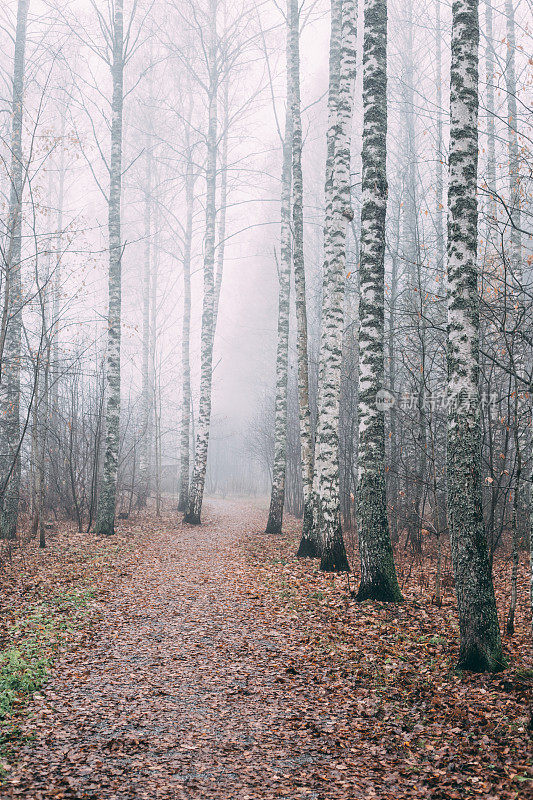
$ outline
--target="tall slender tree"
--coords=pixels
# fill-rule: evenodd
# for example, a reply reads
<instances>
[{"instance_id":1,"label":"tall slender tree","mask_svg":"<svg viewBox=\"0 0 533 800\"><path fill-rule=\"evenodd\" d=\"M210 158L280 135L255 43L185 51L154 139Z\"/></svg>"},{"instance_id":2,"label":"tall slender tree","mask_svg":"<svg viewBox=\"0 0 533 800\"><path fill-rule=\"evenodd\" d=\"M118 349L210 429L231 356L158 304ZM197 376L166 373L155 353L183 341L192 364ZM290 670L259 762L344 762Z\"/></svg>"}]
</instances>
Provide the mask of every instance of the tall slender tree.
<instances>
[{"instance_id":1,"label":"tall slender tree","mask_svg":"<svg viewBox=\"0 0 533 800\"><path fill-rule=\"evenodd\" d=\"M495 143L496 139L495 124L495 99L496 59L494 50L493 17L492 0L485 0L485 66L486 88L486 109L487 113L486 130L487 155L486 166L486 181L489 198L488 209L488 220L489 230L496 217L494 194L496 190L496 164Z\"/></svg>"},{"instance_id":2,"label":"tall slender tree","mask_svg":"<svg viewBox=\"0 0 533 800\"><path fill-rule=\"evenodd\" d=\"M106 362L105 448L103 470L101 478L96 527L97 534L114 535L117 480L120 436L121 344L121 280L122 254L121 221L122 153L123 108L124 98L124 33L123 0L115 0L111 44L112 49L111 64L112 90L111 113L111 151L109 167L108 225L109 247L108 303L108 330Z\"/></svg>"},{"instance_id":3,"label":"tall slender tree","mask_svg":"<svg viewBox=\"0 0 533 800\"><path fill-rule=\"evenodd\" d=\"M195 173L190 142L189 126L186 128L186 155L187 159L185 181L186 207L186 220L183 249L183 304L182 327L182 391L180 437L180 477L178 507L178 511L185 512L187 508L189 489L190 454L191 383L190 352L191 302L191 259L193 226Z\"/></svg>"},{"instance_id":4,"label":"tall slender tree","mask_svg":"<svg viewBox=\"0 0 533 800\"><path fill-rule=\"evenodd\" d=\"M332 0L331 15L329 109L326 176L326 211L324 233L323 311L319 371L319 385L315 450L315 468L313 484L314 522L318 529L321 545L321 569L325 571L345 571L349 569L341 528L339 488L339 409L344 311L344 296L347 228L353 218L350 187L350 155L353 102L356 68L357 20L357 4L352 0Z\"/></svg>"},{"instance_id":5,"label":"tall slender tree","mask_svg":"<svg viewBox=\"0 0 533 800\"><path fill-rule=\"evenodd\" d=\"M283 511L285 495L287 436L287 405L290 305L290 281L292 246L291 241L291 197L293 132L292 101L293 86L290 65L290 20L292 12L290 0L287 2L287 21L286 108L282 163L280 216L281 222L281 242L278 269L279 287L276 368L276 395L275 418L274 456L270 505L266 529L266 533L277 534L282 532Z\"/></svg>"},{"instance_id":6,"label":"tall slender tree","mask_svg":"<svg viewBox=\"0 0 533 800\"><path fill-rule=\"evenodd\" d=\"M455 0L452 10L452 49L450 91L450 115L451 119L449 161L447 270L448 274L448 337L447 348L448 370L447 474L448 486L448 515L460 628L459 668L476 671L499 671L504 664L495 599L483 520L481 484L481 437L479 387L479 310L477 256L477 200L476 196L478 156L478 60L479 26L477 0Z\"/></svg>"},{"instance_id":7,"label":"tall slender tree","mask_svg":"<svg viewBox=\"0 0 533 800\"><path fill-rule=\"evenodd\" d=\"M0 532L1 538L14 539L17 530L20 487L20 448L21 444L20 427L20 381L22 310L23 305L21 274L22 240L22 205L25 175L22 144L26 38L29 0L18 0L12 90L11 147L11 164L7 243L4 259L4 290L0 342Z\"/></svg>"},{"instance_id":8,"label":"tall slender tree","mask_svg":"<svg viewBox=\"0 0 533 800\"><path fill-rule=\"evenodd\" d=\"M228 185L228 152L230 119L229 96L229 76L226 75L223 83L222 92L222 139L220 151L220 184L217 235L215 282L214 313L214 331L216 331L217 320L224 268L226 236L227 205Z\"/></svg>"},{"instance_id":9,"label":"tall slender tree","mask_svg":"<svg viewBox=\"0 0 533 800\"><path fill-rule=\"evenodd\" d=\"M510 219L510 244L508 261L513 301L513 308L510 315L513 321L513 329L518 332L526 317L527 294L524 290L524 279L522 259L521 210L522 205L518 129L517 92L515 54L516 49L515 16L513 1L506 0L505 7L507 52L505 70L508 116L508 133L509 183L508 204ZM517 594L519 555L519 510L522 503L526 509L530 500L530 480L531 464L529 460L532 440L531 423L531 401L526 388L528 384L528 368L527 347L520 336L512 336L512 343L515 378L514 401L514 437L516 449L516 482L513 502L511 596L506 625L508 635L514 634L514 620L517 603Z\"/></svg>"},{"instance_id":10,"label":"tall slender tree","mask_svg":"<svg viewBox=\"0 0 533 800\"><path fill-rule=\"evenodd\" d=\"M189 495L188 508L183 520L191 524L200 524L207 463L211 414L212 371L214 334L215 294L214 268L215 264L217 159L218 135L218 86L219 82L217 20L217 0L209 0L208 39L207 63L208 71L208 116L206 182L206 224L204 244L204 263L203 278L204 282L202 320L200 401L195 450L195 460Z\"/></svg>"},{"instance_id":11,"label":"tall slender tree","mask_svg":"<svg viewBox=\"0 0 533 800\"><path fill-rule=\"evenodd\" d=\"M318 557L320 553L320 544L313 525L312 498L314 447L312 438L309 393L309 370L306 287L304 251L304 195L302 161L303 138L302 131L300 79L300 14L298 0L290 0L289 35L289 67L291 76L293 137L292 138L292 174L293 178L292 203L293 258L297 333L298 390L300 429L302 481L303 485L303 522L302 535L297 555L301 557Z\"/></svg>"},{"instance_id":12,"label":"tall slender tree","mask_svg":"<svg viewBox=\"0 0 533 800\"><path fill-rule=\"evenodd\" d=\"M151 425L153 406L153 388L150 384L150 298L151 276L152 234L152 143L151 120L148 119L145 137L145 149L144 158L145 164L144 187L144 250L142 281L142 351L141 374L141 418L139 472L139 490L137 500L138 508L145 508L150 491L151 434Z\"/></svg>"},{"instance_id":13,"label":"tall slender tree","mask_svg":"<svg viewBox=\"0 0 533 800\"><path fill-rule=\"evenodd\" d=\"M384 275L385 229L387 199L386 146L387 124L387 0L365 0L364 11L363 76L363 96L364 118L362 160L362 197L360 263L360 301L359 306L360 328L359 407L359 455L358 510L361 580L357 596L360 601L368 599L397 602L402 599L397 579L389 530L387 514L384 471L385 443L384 410L378 401L384 380Z\"/></svg>"}]
</instances>

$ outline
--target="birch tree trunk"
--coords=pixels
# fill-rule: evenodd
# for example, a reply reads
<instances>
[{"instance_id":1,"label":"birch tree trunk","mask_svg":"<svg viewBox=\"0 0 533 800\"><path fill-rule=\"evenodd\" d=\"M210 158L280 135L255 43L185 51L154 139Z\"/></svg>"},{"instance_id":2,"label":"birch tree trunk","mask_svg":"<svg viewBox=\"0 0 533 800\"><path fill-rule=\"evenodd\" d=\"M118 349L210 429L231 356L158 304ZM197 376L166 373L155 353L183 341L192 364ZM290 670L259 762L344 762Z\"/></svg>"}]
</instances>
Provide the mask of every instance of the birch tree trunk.
<instances>
[{"instance_id":1,"label":"birch tree trunk","mask_svg":"<svg viewBox=\"0 0 533 800\"><path fill-rule=\"evenodd\" d=\"M144 258L142 284L142 351L141 378L142 382L141 393L141 430L139 464L139 490L137 498L137 507L145 508L150 491L151 420L152 414L152 400L153 390L150 384L150 300L151 278L151 177L152 163L151 150L152 144L150 131L146 134L145 151L144 221Z\"/></svg>"},{"instance_id":2,"label":"birch tree trunk","mask_svg":"<svg viewBox=\"0 0 533 800\"><path fill-rule=\"evenodd\" d=\"M357 4L352 0L332 0L331 13L330 67L328 149L326 171L326 213L324 231L324 260L323 311L320 356L316 438L315 447L315 470L313 482L313 521L318 530L321 544L321 570L332 572L349 570L341 528L339 480L339 410L344 313L344 292L346 261L346 239L348 226L353 218L350 191L350 149L356 62L357 20Z\"/></svg>"},{"instance_id":3,"label":"birch tree trunk","mask_svg":"<svg viewBox=\"0 0 533 800\"><path fill-rule=\"evenodd\" d=\"M293 254L297 339L298 387L303 495L304 506L302 535L297 555L301 557L318 557L320 553L320 542L314 534L312 506L312 494L314 451L311 429L311 419L309 399L309 374L306 287L304 252L304 221L303 206L304 202L302 160L302 132L300 78L300 20L298 0L290 0L289 29L289 66L291 79L292 99L291 105L293 130L292 145L292 210Z\"/></svg>"},{"instance_id":4,"label":"birch tree trunk","mask_svg":"<svg viewBox=\"0 0 533 800\"><path fill-rule=\"evenodd\" d=\"M415 116L415 68L413 46L413 3L409 0L405 4L405 23L406 29L403 51L403 62L404 84L402 113L405 136L405 177L403 243L408 280L409 304L416 350L413 356L417 362L413 370L417 396L416 417L412 422L414 448L412 477L409 502L411 509L408 538L412 548L417 552L421 552L422 543L421 536L425 495L427 448L427 422L425 412L425 383L426 379L425 358L426 343L424 298L419 227L418 222L418 161Z\"/></svg>"},{"instance_id":5,"label":"birch tree trunk","mask_svg":"<svg viewBox=\"0 0 533 800\"><path fill-rule=\"evenodd\" d=\"M516 297L511 314L513 321L513 333L517 333L526 320L526 294L524 290L524 282L522 258L520 161L519 156L515 52L516 48L514 8L512 0L506 0L505 6L507 43L507 54L505 72L508 114L509 197L508 202L511 226L510 233L510 261L511 284ZM531 464L528 457L522 454L530 454L532 442L530 398L526 390L528 367L524 343L519 335L512 338L515 377L514 398L515 412L514 416L516 455L517 464L513 516L511 591L511 601L506 626L508 635L514 634L514 620L517 598L517 586L519 533L518 529L520 505L529 506L533 526L533 509L531 505L531 486L530 482Z\"/></svg>"},{"instance_id":6,"label":"birch tree trunk","mask_svg":"<svg viewBox=\"0 0 533 800\"><path fill-rule=\"evenodd\" d=\"M291 191L293 123L292 116L292 90L290 68L290 52L289 48L290 32L288 27L287 32L287 94L281 182L281 233L280 262L278 266L279 285L276 372L276 391L274 456L270 505L266 529L266 533L279 535L282 531L283 511L285 496L287 433L288 352L289 348L290 297L291 245ZM288 22L290 26L291 8L289 0L287 6Z\"/></svg>"},{"instance_id":7,"label":"birch tree trunk","mask_svg":"<svg viewBox=\"0 0 533 800\"><path fill-rule=\"evenodd\" d=\"M478 149L478 60L479 26L477 0L456 0L453 6L450 111L451 120L449 164L448 219L448 403L447 450L448 512L452 555L459 615L460 635L459 668L476 671L499 671L505 664L502 650L496 606L482 514L480 401L479 394L479 308L477 262L477 200L476 196Z\"/></svg>"},{"instance_id":8,"label":"birch tree trunk","mask_svg":"<svg viewBox=\"0 0 533 800\"><path fill-rule=\"evenodd\" d=\"M402 598L397 579L388 524L384 473L385 443L384 410L377 404L384 379L384 265L387 194L386 152L387 118L387 0L365 0L363 60L363 95L364 117L362 160L362 190L359 312L360 324L359 415L359 478L358 505L361 578L357 599L399 602Z\"/></svg>"},{"instance_id":9,"label":"birch tree trunk","mask_svg":"<svg viewBox=\"0 0 533 800\"><path fill-rule=\"evenodd\" d=\"M183 306L182 329L182 389L181 422L180 434L181 438L180 455L180 480L178 504L178 511L185 512L187 508L189 489L190 451L191 376L190 363L191 292L191 257L194 202L194 168L191 154L188 148L188 159L186 169L186 220L183 255Z\"/></svg>"},{"instance_id":10,"label":"birch tree trunk","mask_svg":"<svg viewBox=\"0 0 533 800\"><path fill-rule=\"evenodd\" d=\"M337 102L339 85L342 19L342 0L330 0L331 10L329 61L328 110L328 124L326 138L327 149L325 171L325 212L324 235L324 254L322 295L322 327L326 313L326 305L329 298L327 287L329 276L326 257L327 253L326 244L327 223L332 214L333 196L333 174L334 170ZM313 460L313 482L311 502L312 520L312 527L309 538L314 538L320 551L322 544L319 524L320 508L319 500L322 458L318 435L318 424L320 413L322 385L323 387L321 351L322 347L322 330L318 356L318 380L316 389L317 405L317 417L315 425L315 434Z\"/></svg>"},{"instance_id":11,"label":"birch tree trunk","mask_svg":"<svg viewBox=\"0 0 533 800\"><path fill-rule=\"evenodd\" d=\"M59 336L61 305L61 299L63 232L63 213L66 166L65 162L66 150L65 136L66 132L66 113L61 116L59 172L57 203L56 240L55 251L55 262L53 278L52 315L51 347L51 376L52 380L51 395L51 401L53 421L53 425L56 430L59 423L59 380L60 376L59 355Z\"/></svg>"},{"instance_id":12,"label":"birch tree trunk","mask_svg":"<svg viewBox=\"0 0 533 800\"><path fill-rule=\"evenodd\" d=\"M214 335L214 315L215 293L214 278L216 218L217 138L218 134L217 105L218 84L217 55L217 0L210 0L210 22L208 59L209 75L209 116L207 138L206 197L206 228L204 244L204 280L201 345L201 366L200 399L195 452L195 460L189 495L188 508L183 521L193 524L200 524L207 463L211 410L212 370Z\"/></svg>"},{"instance_id":13,"label":"birch tree trunk","mask_svg":"<svg viewBox=\"0 0 533 800\"><path fill-rule=\"evenodd\" d=\"M46 447L49 419L49 378L51 347L50 305L49 301L52 270L53 241L51 238L45 254L45 270L41 280L37 263L36 270L37 296L39 301L41 314L41 339L34 363L35 374L32 443L32 474L31 537L35 537L39 531L40 537L40 548L44 548L46 543L43 515L46 484ZM52 172L48 172L48 207L52 208Z\"/></svg>"},{"instance_id":14,"label":"birch tree trunk","mask_svg":"<svg viewBox=\"0 0 533 800\"><path fill-rule=\"evenodd\" d=\"M443 273L444 265L445 238L444 233L444 183L443 168L444 158L443 135L442 106L442 32L440 8L440 0L436 0L436 27L435 36L436 94L437 116L436 155L435 183L436 189L436 201L435 218L437 245L436 256L436 268L440 279Z\"/></svg>"},{"instance_id":15,"label":"birch tree trunk","mask_svg":"<svg viewBox=\"0 0 533 800\"><path fill-rule=\"evenodd\" d=\"M41 302L42 313L43 339L41 363L36 366L42 372L42 390L41 397L36 396L34 401L38 410L38 430L35 493L35 505L32 523L32 535L39 533L39 545L42 550L46 545L46 540L44 520L44 506L46 490L46 459L49 418L49 387L51 350L49 306L50 261L49 263L44 287L41 288L42 297Z\"/></svg>"},{"instance_id":16,"label":"birch tree trunk","mask_svg":"<svg viewBox=\"0 0 533 800\"><path fill-rule=\"evenodd\" d=\"M493 39L493 21L491 0L485 0L485 37L486 41L485 54L486 91L487 125L486 135L487 145L486 182L489 195L488 233L496 219L496 206L493 193L496 189L496 166L495 143L495 104L494 89L496 70L496 63Z\"/></svg>"},{"instance_id":17,"label":"birch tree trunk","mask_svg":"<svg viewBox=\"0 0 533 800\"><path fill-rule=\"evenodd\" d=\"M161 366L158 360L158 294L159 272L159 247L160 225L157 205L152 206L153 223L150 300L150 346L149 369L149 383L151 396L150 425L151 436L153 440L154 458L153 462L156 508L156 516L160 516L161 502L161 428L160 424L161 402L160 384L161 376Z\"/></svg>"},{"instance_id":18,"label":"birch tree trunk","mask_svg":"<svg viewBox=\"0 0 533 800\"><path fill-rule=\"evenodd\" d=\"M443 171L444 157L442 105L442 32L440 0L436 0L435 60L436 64L436 94L437 118L435 187L436 191L435 225L436 229L436 269L439 281L443 278L445 254L444 212L444 175ZM442 536L447 526L446 505L446 494L444 485L439 491L439 481L437 475L435 436L431 437L432 453L432 477L435 508L435 520L437 543L437 564L435 596L435 603L439 608L442 603L441 583L442 561ZM431 425L428 427L431 435Z\"/></svg>"},{"instance_id":19,"label":"birch tree trunk","mask_svg":"<svg viewBox=\"0 0 533 800\"><path fill-rule=\"evenodd\" d=\"M213 330L216 331L220 296L222 283L224 264L226 229L227 204L228 152L228 141L230 120L229 115L229 78L226 76L223 86L222 100L223 120L223 130L221 147L220 170L220 201L218 231L218 241L216 251L216 264L214 298L214 317Z\"/></svg>"},{"instance_id":20,"label":"birch tree trunk","mask_svg":"<svg viewBox=\"0 0 533 800\"><path fill-rule=\"evenodd\" d=\"M387 354L388 364L388 384L392 395L396 396L397 361L396 356L397 311L399 288L399 272L398 268L400 239L400 220L402 200L400 194L397 203L397 210L392 227L393 233L391 234L392 246L390 284L390 294L388 320ZM389 447L391 471L389 475L389 487L391 506L391 520L390 533L392 541L397 543L399 539L398 521L399 487L398 429L397 408L393 405L390 409L390 436Z\"/></svg>"},{"instance_id":21,"label":"birch tree trunk","mask_svg":"<svg viewBox=\"0 0 533 800\"><path fill-rule=\"evenodd\" d=\"M21 258L22 248L22 197L24 185L24 170L22 144L23 107L27 19L30 0L18 0L13 74L11 140L11 181L8 222L8 237L6 249L2 325L0 351L0 536L6 539L16 538L20 489L20 370L22 316Z\"/></svg>"},{"instance_id":22,"label":"birch tree trunk","mask_svg":"<svg viewBox=\"0 0 533 800\"><path fill-rule=\"evenodd\" d=\"M120 391L121 385L120 362L121 336L121 261L122 257L121 224L122 142L124 50L123 37L123 0L116 0L114 13L112 66L111 70L113 87L111 113L111 154L109 167L110 179L108 207L109 259L108 296L108 331L106 361L106 377L105 448L103 470L100 486L96 532L103 535L113 535L114 531L120 430Z\"/></svg>"}]
</instances>

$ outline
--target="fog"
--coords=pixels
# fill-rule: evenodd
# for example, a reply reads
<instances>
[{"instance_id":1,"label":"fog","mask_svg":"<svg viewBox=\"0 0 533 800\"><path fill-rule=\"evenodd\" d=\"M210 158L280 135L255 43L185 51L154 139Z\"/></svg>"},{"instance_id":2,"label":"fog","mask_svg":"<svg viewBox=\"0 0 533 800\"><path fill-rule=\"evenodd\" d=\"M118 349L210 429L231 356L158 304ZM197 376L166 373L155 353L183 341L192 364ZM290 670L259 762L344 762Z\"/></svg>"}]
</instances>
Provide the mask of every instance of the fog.
<instances>
[{"instance_id":1,"label":"fog","mask_svg":"<svg viewBox=\"0 0 533 800\"><path fill-rule=\"evenodd\" d=\"M190 339L191 401L188 474L193 478L197 434L209 439L206 492L270 494L274 462L276 393L279 389L278 312L283 142L285 136L287 8L273 0L231 3L220 0L124 0L120 159L120 317L120 412L116 504L121 509L177 501L183 453L183 321L188 179L192 184ZM49 427L45 448L46 506L77 517L81 527L94 522L109 445L110 421L103 410L109 401L109 313L111 144L115 129L113 45L120 5L85 0L32 0L28 10L22 109L22 256L20 444L24 504L29 509L40 424ZM400 527L435 528L439 499L445 492L445 413L424 414L411 398L446 394L445 232L449 136L451 7L437 2L391 2L388 8L386 173L389 182L385 256L385 390L393 390L395 409L385 414L389 510ZM517 134L522 272L526 297L531 280L530 58L530 6L522 1L513 4L513 63L517 120L509 122L509 9L503 0L492 6L492 31L487 31L487 7L480 4L479 88L478 257L482 288L482 390L497 393L497 418L510 417L509 348L491 338L492 324L506 311L492 306L514 226L509 184L511 132ZM324 251L326 147L331 9L328 2L305 0L299 8L304 233L310 418L313 435L317 424ZM346 231L342 374L339 380L340 485L342 513L347 525L354 523L357 482L359 275L363 118L363 6L360 2L352 99L350 187L353 218ZM9 285L8 253L13 200L13 69L17 13L26 4L9 1L1 5L1 107L4 288ZM300 467L296 287L291 274L288 346L285 458L287 508L303 514L304 492ZM212 351L211 411L200 420L204 281L209 240L209 146L215 157L214 261L208 266L221 281ZM496 538L504 527L519 445L506 444L497 492L485 483L485 510ZM53 400L44 423L38 418L44 384L34 381L45 357ZM498 445L485 437L484 463L490 477ZM215 75L217 120L211 145L208 122ZM73 476L69 487L60 474L64 469ZM490 409L482 420L486 431L492 418ZM528 304L522 325L530 325Z\"/></svg>"}]
</instances>

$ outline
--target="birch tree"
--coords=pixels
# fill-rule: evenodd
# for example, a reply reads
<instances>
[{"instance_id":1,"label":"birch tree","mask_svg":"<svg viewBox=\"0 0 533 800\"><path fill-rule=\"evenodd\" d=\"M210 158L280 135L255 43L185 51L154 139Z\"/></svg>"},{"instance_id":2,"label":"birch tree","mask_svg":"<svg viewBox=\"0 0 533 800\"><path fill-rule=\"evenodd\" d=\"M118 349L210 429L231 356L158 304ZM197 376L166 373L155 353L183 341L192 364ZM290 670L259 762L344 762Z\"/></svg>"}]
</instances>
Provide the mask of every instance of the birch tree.
<instances>
[{"instance_id":1,"label":"birch tree","mask_svg":"<svg viewBox=\"0 0 533 800\"><path fill-rule=\"evenodd\" d=\"M507 54L505 68L505 80L507 96L508 122L509 190L508 204L510 219L510 249L508 261L510 268L510 282L514 295L514 307L511 312L513 328L519 335L512 338L511 344L515 375L514 406L514 433L516 452L516 477L513 504L511 590L510 602L505 629L510 636L514 633L514 621L517 603L517 593L519 554L519 539L518 522L520 501L524 498L526 508L529 502L531 465L529 461L531 450L531 401L524 387L528 385L528 366L524 343L518 331L525 320L526 296L524 290L524 280L522 258L521 213L521 185L518 130L517 91L515 55L516 45L514 7L512 0L506 0L505 6Z\"/></svg>"},{"instance_id":2,"label":"birch tree","mask_svg":"<svg viewBox=\"0 0 533 800\"><path fill-rule=\"evenodd\" d=\"M497 671L503 669L504 661L482 513L480 404L478 387L479 373L479 308L477 262L477 200L476 196L478 153L478 60L479 26L477 0L455 0L452 13L452 48L450 94L450 115L451 119L449 161L447 270L448 276L448 339L447 343L448 375L447 469L448 491L448 515L460 630L459 668L476 671Z\"/></svg>"},{"instance_id":3,"label":"birch tree","mask_svg":"<svg viewBox=\"0 0 533 800\"><path fill-rule=\"evenodd\" d=\"M229 96L229 77L227 74L223 82L222 95L222 135L220 165L220 184L217 239L216 256L214 311L214 332L216 328L223 275L224 265L226 230L228 183L228 146L230 119Z\"/></svg>"},{"instance_id":4,"label":"birch tree","mask_svg":"<svg viewBox=\"0 0 533 800\"><path fill-rule=\"evenodd\" d=\"M139 469L140 474L137 504L139 508L144 508L147 502L150 486L151 426L153 389L150 384L150 306L152 235L152 200L151 195L152 173L152 144L151 119L148 124L145 140L144 213L144 251L142 281L142 349L141 372L141 423Z\"/></svg>"},{"instance_id":5,"label":"birch tree","mask_svg":"<svg viewBox=\"0 0 533 800\"><path fill-rule=\"evenodd\" d=\"M182 388L180 440L180 476L178 504L178 511L183 512L187 510L189 487L190 455L191 382L190 353L191 301L191 257L193 226L194 200L194 184L195 180L194 167L189 139L189 129L187 125L186 134L186 155L187 159L185 181L186 207L186 219L183 250L183 305L182 328Z\"/></svg>"},{"instance_id":6,"label":"birch tree","mask_svg":"<svg viewBox=\"0 0 533 800\"><path fill-rule=\"evenodd\" d=\"M339 489L339 402L340 394L347 228L353 217L350 193L350 149L356 62L357 20L357 4L352 0L332 0L331 13L329 108L326 175L326 212L324 230L323 312L319 368L319 378L314 478L313 483L314 522L320 535L321 551L321 569L325 571L344 571L349 569L341 528Z\"/></svg>"},{"instance_id":7,"label":"birch tree","mask_svg":"<svg viewBox=\"0 0 533 800\"><path fill-rule=\"evenodd\" d=\"M113 86L111 106L111 152L109 168L108 225L109 247L108 303L108 329L106 366L105 446L103 472L101 477L96 532L107 536L114 533L120 428L120 401L121 379L120 360L121 338L121 268L122 258L121 217L122 155L122 138L124 90L124 33L123 0L115 0L112 28L111 55L110 67Z\"/></svg>"},{"instance_id":8,"label":"birch tree","mask_svg":"<svg viewBox=\"0 0 533 800\"><path fill-rule=\"evenodd\" d=\"M20 487L20 365L21 361L22 301L21 267L22 247L22 203L25 178L25 172L22 145L26 37L29 0L18 0L13 72L11 124L11 163L7 239L4 255L4 289L0 343L0 505L0 535L7 540L15 538L17 529Z\"/></svg>"},{"instance_id":9,"label":"birch tree","mask_svg":"<svg viewBox=\"0 0 533 800\"><path fill-rule=\"evenodd\" d=\"M302 535L297 555L301 557L318 557L320 553L320 546L313 523L312 498L314 447L312 438L309 396L309 371L306 288L304 252L304 201L302 159L303 138L302 133L300 78L300 16L298 0L290 0L289 29L289 63L292 97L291 105L293 130L292 143L292 212L293 256L297 334L298 391L300 426L301 462L304 506Z\"/></svg>"},{"instance_id":10,"label":"birch tree","mask_svg":"<svg viewBox=\"0 0 533 800\"><path fill-rule=\"evenodd\" d=\"M287 21L286 108L281 181L281 202L280 215L281 223L280 240L280 258L278 266L279 291L278 298L278 318L277 335L274 455L270 504L266 533L277 534L282 532L283 511L285 496L287 433L287 406L290 305L290 280L292 249L291 238L291 199L293 135L292 98L293 87L291 79L290 60L290 23L292 12L290 0L287 5Z\"/></svg>"},{"instance_id":11,"label":"birch tree","mask_svg":"<svg viewBox=\"0 0 533 800\"><path fill-rule=\"evenodd\" d=\"M200 524L207 462L211 413L211 402L215 299L215 284L214 275L215 257L218 124L217 103L219 76L218 67L217 0L209 0L209 36L207 57L208 71L208 119L207 142L206 187L206 223L204 244L203 297L201 346L201 372L199 413L197 427L194 468L191 481L188 505L184 520L192 524Z\"/></svg>"},{"instance_id":12,"label":"birch tree","mask_svg":"<svg viewBox=\"0 0 533 800\"><path fill-rule=\"evenodd\" d=\"M387 121L387 0L365 0L363 59L363 98L364 118L362 160L362 189L359 316L360 320L359 416L358 512L361 579L357 597L360 601L368 599L397 602L402 599L397 580L388 523L384 471L385 445L384 411L378 403L384 380L384 275L385 229L387 200L386 147Z\"/></svg>"}]
</instances>

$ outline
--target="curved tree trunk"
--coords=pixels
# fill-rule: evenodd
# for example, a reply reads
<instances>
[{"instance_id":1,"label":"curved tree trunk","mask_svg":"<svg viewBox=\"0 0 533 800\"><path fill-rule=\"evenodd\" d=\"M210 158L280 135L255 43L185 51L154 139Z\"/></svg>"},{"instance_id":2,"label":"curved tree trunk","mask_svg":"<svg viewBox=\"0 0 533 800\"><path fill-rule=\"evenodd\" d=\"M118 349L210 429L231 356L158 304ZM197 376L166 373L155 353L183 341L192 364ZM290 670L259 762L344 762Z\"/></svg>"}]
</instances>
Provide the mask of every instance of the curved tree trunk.
<instances>
[{"instance_id":1,"label":"curved tree trunk","mask_svg":"<svg viewBox=\"0 0 533 800\"><path fill-rule=\"evenodd\" d=\"M387 0L365 0L363 67L363 92L364 120L362 162L362 193L360 271L360 306L359 435L359 481L358 504L361 580L357 596L360 601L368 599L397 602L402 600L396 574L388 524L384 473L385 443L384 411L377 403L384 379L384 264L387 191L386 156L387 110Z\"/></svg>"},{"instance_id":2,"label":"curved tree trunk","mask_svg":"<svg viewBox=\"0 0 533 800\"><path fill-rule=\"evenodd\" d=\"M449 168L448 217L448 401L447 452L448 508L451 544L460 626L459 668L477 671L498 671L504 666L497 613L482 513L480 400L479 395L479 310L477 262L477 200L476 196L478 151L478 56L479 28L477 0L457 0L453 7L450 111L451 117Z\"/></svg>"},{"instance_id":3,"label":"curved tree trunk","mask_svg":"<svg viewBox=\"0 0 533 800\"><path fill-rule=\"evenodd\" d=\"M124 63L123 42L123 0L116 0L113 30L113 48L112 79L113 83L112 106L110 178L108 209L109 250L108 307L108 333L106 363L106 383L105 450L98 505L98 515L95 528L97 533L104 535L114 534L120 430L120 391L121 385L120 362L121 336L121 263L122 257L121 222L122 142L123 82Z\"/></svg>"}]
</instances>

